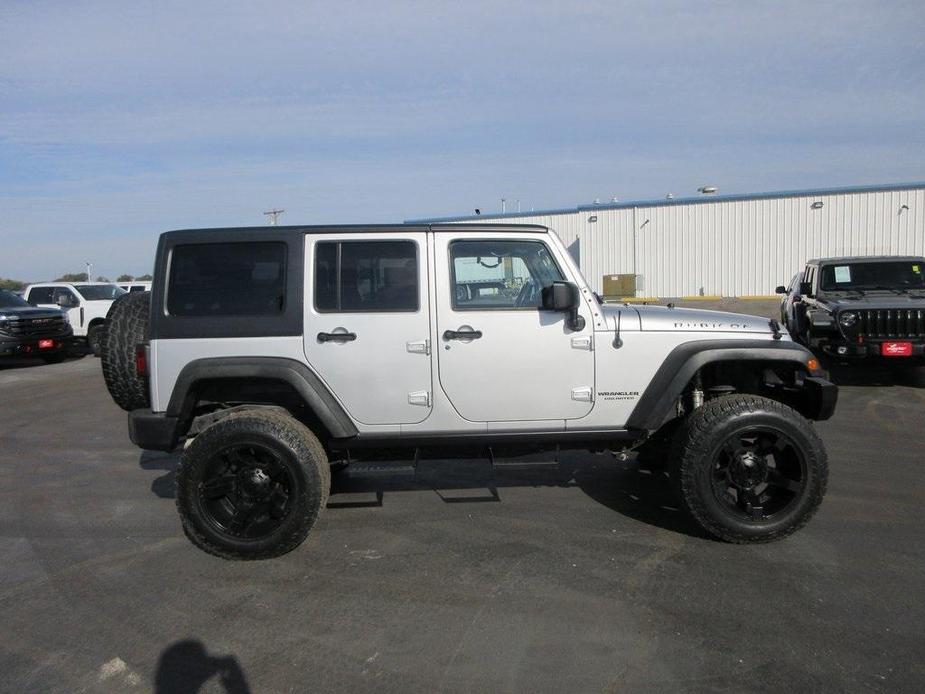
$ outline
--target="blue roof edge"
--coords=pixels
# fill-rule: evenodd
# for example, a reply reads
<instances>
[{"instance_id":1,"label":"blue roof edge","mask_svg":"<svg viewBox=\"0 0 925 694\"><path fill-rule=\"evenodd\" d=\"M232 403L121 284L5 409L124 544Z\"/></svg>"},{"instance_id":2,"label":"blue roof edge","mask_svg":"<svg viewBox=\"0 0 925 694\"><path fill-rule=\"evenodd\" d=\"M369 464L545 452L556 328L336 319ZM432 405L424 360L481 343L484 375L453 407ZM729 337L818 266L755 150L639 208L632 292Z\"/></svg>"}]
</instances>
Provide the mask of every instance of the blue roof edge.
<instances>
[{"instance_id":1,"label":"blue roof edge","mask_svg":"<svg viewBox=\"0 0 925 694\"><path fill-rule=\"evenodd\" d=\"M480 215L468 215L411 219L405 220L405 224L428 224L491 219L521 218L527 216L542 216L601 210L626 209L644 207L669 206L723 202L817 196L840 194L886 192L925 188L925 182L851 186L740 194L716 195L705 195L683 198L638 200L614 203L586 204L568 208L558 208L523 212L487 213Z\"/></svg>"}]
</instances>

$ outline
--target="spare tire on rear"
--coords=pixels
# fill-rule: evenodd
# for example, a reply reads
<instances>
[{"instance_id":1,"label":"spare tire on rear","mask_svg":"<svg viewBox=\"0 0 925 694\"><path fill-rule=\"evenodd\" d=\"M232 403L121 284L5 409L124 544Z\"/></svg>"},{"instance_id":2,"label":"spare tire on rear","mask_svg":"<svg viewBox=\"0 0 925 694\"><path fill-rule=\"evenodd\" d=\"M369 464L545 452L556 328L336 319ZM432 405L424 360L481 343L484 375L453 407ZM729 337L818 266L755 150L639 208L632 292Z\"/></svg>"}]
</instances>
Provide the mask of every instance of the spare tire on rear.
<instances>
[{"instance_id":1,"label":"spare tire on rear","mask_svg":"<svg viewBox=\"0 0 925 694\"><path fill-rule=\"evenodd\" d=\"M125 294L114 301L107 315L107 324L102 339L101 362L104 378L110 394L117 405L127 411L148 407L150 403L147 377L138 376L136 369L135 354L137 345L146 341L147 337L150 306L150 292L135 292Z\"/></svg>"}]
</instances>

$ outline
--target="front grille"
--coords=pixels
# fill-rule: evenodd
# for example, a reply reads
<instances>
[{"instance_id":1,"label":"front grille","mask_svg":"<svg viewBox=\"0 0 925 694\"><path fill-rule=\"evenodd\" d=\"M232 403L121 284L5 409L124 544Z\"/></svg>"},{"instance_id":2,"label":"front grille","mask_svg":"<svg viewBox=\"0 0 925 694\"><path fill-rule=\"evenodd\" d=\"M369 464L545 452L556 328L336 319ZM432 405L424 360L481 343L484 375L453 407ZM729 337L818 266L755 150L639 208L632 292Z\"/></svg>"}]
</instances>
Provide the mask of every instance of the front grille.
<instances>
[{"instance_id":1,"label":"front grille","mask_svg":"<svg viewBox=\"0 0 925 694\"><path fill-rule=\"evenodd\" d=\"M54 336L66 332L67 325L63 317L42 317L44 318L24 319L12 319L4 322L7 324L2 328L2 332L13 337L21 337L26 338L31 337Z\"/></svg>"},{"instance_id":2,"label":"front grille","mask_svg":"<svg viewBox=\"0 0 925 694\"><path fill-rule=\"evenodd\" d=\"M919 309L885 309L871 310L859 310L859 336L866 338L925 338L925 310Z\"/></svg>"}]
</instances>

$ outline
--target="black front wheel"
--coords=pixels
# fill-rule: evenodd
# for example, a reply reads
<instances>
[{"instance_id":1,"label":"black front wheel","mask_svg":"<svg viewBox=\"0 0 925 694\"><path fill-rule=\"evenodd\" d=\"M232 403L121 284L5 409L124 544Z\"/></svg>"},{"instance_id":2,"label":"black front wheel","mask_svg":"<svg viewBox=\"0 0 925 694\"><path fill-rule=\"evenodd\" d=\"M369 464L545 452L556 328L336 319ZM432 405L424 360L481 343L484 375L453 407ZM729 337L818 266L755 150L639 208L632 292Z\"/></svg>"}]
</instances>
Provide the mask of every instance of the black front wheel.
<instances>
[{"instance_id":1,"label":"black front wheel","mask_svg":"<svg viewBox=\"0 0 925 694\"><path fill-rule=\"evenodd\" d=\"M232 414L212 425L196 437L184 452L177 473L177 504L186 534L197 546L212 554L230 559L263 559L285 554L300 544L314 525L326 503L330 487L330 467L324 450L317 438L306 426L284 413L258 409Z\"/></svg>"},{"instance_id":2,"label":"black front wheel","mask_svg":"<svg viewBox=\"0 0 925 694\"><path fill-rule=\"evenodd\" d=\"M676 478L683 504L705 530L724 540L739 543L769 542L788 536L806 524L818 508L825 493L827 481L827 458L823 444L810 422L782 403L758 396L736 394L713 399L691 414L679 443Z\"/></svg>"}]
</instances>

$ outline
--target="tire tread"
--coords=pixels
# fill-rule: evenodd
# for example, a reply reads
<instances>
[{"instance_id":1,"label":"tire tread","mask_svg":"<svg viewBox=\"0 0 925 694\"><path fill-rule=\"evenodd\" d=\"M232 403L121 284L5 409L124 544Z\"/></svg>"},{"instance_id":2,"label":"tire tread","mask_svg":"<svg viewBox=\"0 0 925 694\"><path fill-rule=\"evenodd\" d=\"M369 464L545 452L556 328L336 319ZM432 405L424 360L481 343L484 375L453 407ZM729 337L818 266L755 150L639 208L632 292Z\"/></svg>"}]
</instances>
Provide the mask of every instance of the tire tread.
<instances>
[{"instance_id":1,"label":"tire tread","mask_svg":"<svg viewBox=\"0 0 925 694\"><path fill-rule=\"evenodd\" d=\"M326 506L331 486L331 473L326 452L320 441L308 427L291 416L277 411L256 409L234 413L220 420L199 434L182 456L176 472L176 505L180 515L184 532L195 545L209 554L225 559L240 560L259 560L277 557L290 552L302 543ZM187 481L191 466L196 464L199 453L196 440L213 430L206 440L218 435L244 429L253 431L255 427L263 433L279 439L292 448L298 456L301 465L313 465L319 477L319 498L317 506L310 504L310 513L302 518L285 537L279 538L273 545L257 551L236 549L216 543L198 528L195 520L191 518L184 503L182 490ZM307 487L302 497L310 497L313 490Z\"/></svg>"},{"instance_id":2,"label":"tire tread","mask_svg":"<svg viewBox=\"0 0 925 694\"><path fill-rule=\"evenodd\" d=\"M816 512L826 492L828 468L824 445L811 423L790 407L778 401L752 394L732 394L711 399L689 416L683 431L676 439L677 450L672 457L676 463L674 478L684 506L706 531L727 542L739 544L771 543L791 535L806 525ZM811 450L803 452L815 459L806 461L819 481L812 488L807 511L790 523L775 530L759 534L739 531L717 522L697 492L695 481L695 466L710 453L712 432L722 423L732 417L743 415L759 415L772 412L782 416L795 425L812 443Z\"/></svg>"},{"instance_id":3,"label":"tire tread","mask_svg":"<svg viewBox=\"0 0 925 694\"><path fill-rule=\"evenodd\" d=\"M135 346L147 338L150 303L150 292L136 292L122 295L112 305L107 315L107 324L103 330L101 342L101 366L108 391L117 405L125 411L148 407L150 403L147 379L138 376L135 369Z\"/></svg>"}]
</instances>

